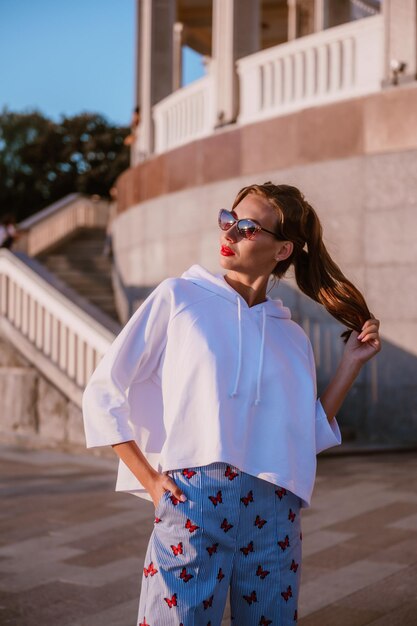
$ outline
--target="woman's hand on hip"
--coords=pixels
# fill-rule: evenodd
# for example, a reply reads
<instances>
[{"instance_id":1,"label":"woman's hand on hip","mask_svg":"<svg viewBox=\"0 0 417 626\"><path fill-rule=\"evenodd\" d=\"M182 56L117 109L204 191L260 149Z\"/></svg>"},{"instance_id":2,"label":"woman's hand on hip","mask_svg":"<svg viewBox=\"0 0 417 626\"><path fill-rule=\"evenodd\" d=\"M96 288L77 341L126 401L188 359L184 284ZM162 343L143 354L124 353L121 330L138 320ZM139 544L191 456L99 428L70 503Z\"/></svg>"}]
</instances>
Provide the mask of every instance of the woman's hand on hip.
<instances>
[{"instance_id":1,"label":"woman's hand on hip","mask_svg":"<svg viewBox=\"0 0 417 626\"><path fill-rule=\"evenodd\" d=\"M165 491L169 491L173 495L179 500L183 502L187 499L185 495L181 489L167 474L163 473L159 473L154 480L152 484L148 489L149 495L150 493L155 509L156 509L159 502L163 496Z\"/></svg>"}]
</instances>

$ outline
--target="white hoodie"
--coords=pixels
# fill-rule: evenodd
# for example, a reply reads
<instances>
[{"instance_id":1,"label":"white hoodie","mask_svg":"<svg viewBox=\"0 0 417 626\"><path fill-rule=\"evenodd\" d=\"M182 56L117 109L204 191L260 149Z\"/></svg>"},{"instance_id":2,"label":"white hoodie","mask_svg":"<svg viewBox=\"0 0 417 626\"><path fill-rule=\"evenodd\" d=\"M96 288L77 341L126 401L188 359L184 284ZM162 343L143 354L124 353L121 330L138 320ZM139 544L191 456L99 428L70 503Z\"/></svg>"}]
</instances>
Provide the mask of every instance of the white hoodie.
<instances>
[{"instance_id":1,"label":"white hoodie","mask_svg":"<svg viewBox=\"0 0 417 626\"><path fill-rule=\"evenodd\" d=\"M335 417L330 424L316 394L316 375L311 343L301 327L290 319L290 311L278 300L269 299L252 307L227 283L222 274L214 275L199 265L194 265L180 277L164 279L135 312L98 364L83 394L83 413L87 448L114 444L134 439L150 464L159 472L208 464L217 461L227 462L250 474L284 487L300 497L302 508L309 508L316 474L316 453L341 443L341 434ZM151 500L149 493L120 459L116 491L124 491Z\"/></svg>"}]
</instances>

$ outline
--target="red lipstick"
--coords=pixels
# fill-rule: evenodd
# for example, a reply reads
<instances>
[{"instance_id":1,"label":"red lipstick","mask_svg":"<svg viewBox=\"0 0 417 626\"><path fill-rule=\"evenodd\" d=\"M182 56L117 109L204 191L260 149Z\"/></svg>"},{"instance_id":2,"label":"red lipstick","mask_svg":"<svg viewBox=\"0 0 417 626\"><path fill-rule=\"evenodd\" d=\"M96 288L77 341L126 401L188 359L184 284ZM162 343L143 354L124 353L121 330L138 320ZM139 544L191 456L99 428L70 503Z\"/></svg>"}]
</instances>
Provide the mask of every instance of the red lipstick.
<instances>
[{"instance_id":1,"label":"red lipstick","mask_svg":"<svg viewBox=\"0 0 417 626\"><path fill-rule=\"evenodd\" d=\"M223 256L234 256L235 254L229 247L222 245L220 251Z\"/></svg>"}]
</instances>

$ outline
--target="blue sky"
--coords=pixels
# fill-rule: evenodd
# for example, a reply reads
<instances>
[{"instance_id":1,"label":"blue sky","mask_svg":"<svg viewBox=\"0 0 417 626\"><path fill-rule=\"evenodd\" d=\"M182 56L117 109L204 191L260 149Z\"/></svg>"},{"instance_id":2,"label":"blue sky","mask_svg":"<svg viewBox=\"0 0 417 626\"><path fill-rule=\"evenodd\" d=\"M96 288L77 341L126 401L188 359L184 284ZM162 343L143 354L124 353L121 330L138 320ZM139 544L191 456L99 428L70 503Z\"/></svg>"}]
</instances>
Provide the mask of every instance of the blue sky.
<instances>
[{"instance_id":1,"label":"blue sky","mask_svg":"<svg viewBox=\"0 0 417 626\"><path fill-rule=\"evenodd\" d=\"M57 119L63 114L71 115L84 111L97 111L103 114L112 122L123 125L128 125L134 103L134 84L135 0L0 0L0 110L5 106L14 111L21 111L36 108L49 117ZM186 84L201 75L201 62L196 54L186 49L184 55L184 80Z\"/></svg>"}]
</instances>

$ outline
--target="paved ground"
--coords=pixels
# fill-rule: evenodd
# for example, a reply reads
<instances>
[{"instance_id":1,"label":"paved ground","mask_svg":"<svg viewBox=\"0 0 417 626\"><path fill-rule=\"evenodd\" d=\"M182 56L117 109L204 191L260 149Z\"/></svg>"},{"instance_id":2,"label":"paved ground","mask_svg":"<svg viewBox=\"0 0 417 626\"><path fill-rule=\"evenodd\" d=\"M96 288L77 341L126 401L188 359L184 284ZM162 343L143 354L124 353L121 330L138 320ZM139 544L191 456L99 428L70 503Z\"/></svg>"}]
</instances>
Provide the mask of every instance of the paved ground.
<instances>
[{"instance_id":1,"label":"paved ground","mask_svg":"<svg viewBox=\"0 0 417 626\"><path fill-rule=\"evenodd\" d=\"M78 455L42 450L32 451L3 444L0 448L0 466L2 505L0 511L0 626L135 626L144 554L153 526L153 508L150 502L114 492L116 458L100 459L90 455ZM417 453L403 452L353 456L319 457L318 475L311 509L303 510L303 566L299 613L300 626L417 626ZM229 624L227 605L223 625Z\"/></svg>"}]
</instances>

